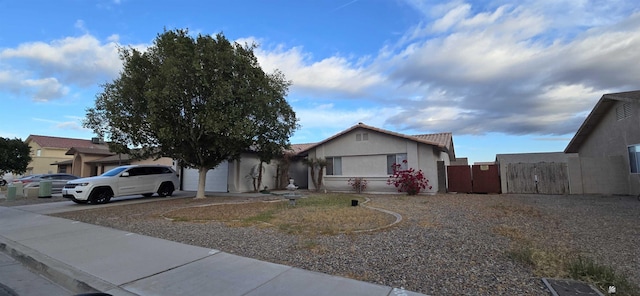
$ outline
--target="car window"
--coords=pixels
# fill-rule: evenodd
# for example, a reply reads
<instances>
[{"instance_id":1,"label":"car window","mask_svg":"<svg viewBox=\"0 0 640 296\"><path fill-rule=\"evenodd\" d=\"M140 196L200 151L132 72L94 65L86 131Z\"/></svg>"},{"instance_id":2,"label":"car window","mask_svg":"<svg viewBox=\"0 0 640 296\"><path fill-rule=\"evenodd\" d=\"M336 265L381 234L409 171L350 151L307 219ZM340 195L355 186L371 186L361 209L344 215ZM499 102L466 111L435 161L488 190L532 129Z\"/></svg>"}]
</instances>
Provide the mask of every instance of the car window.
<instances>
[{"instance_id":1,"label":"car window","mask_svg":"<svg viewBox=\"0 0 640 296\"><path fill-rule=\"evenodd\" d=\"M123 171L127 169L127 167L118 167L113 169L112 169L102 174L102 176L105 176L110 177L115 176L119 174Z\"/></svg>"},{"instance_id":2,"label":"car window","mask_svg":"<svg viewBox=\"0 0 640 296\"><path fill-rule=\"evenodd\" d=\"M164 167L153 167L153 174L162 174L164 173L164 169L167 169Z\"/></svg>"},{"instance_id":3,"label":"car window","mask_svg":"<svg viewBox=\"0 0 640 296\"><path fill-rule=\"evenodd\" d=\"M135 167L128 170L129 176L134 176L145 175L145 169L140 167Z\"/></svg>"},{"instance_id":4,"label":"car window","mask_svg":"<svg viewBox=\"0 0 640 296\"><path fill-rule=\"evenodd\" d=\"M63 175L54 175L51 177L55 180L72 180L77 178L75 176L62 174Z\"/></svg>"}]
</instances>

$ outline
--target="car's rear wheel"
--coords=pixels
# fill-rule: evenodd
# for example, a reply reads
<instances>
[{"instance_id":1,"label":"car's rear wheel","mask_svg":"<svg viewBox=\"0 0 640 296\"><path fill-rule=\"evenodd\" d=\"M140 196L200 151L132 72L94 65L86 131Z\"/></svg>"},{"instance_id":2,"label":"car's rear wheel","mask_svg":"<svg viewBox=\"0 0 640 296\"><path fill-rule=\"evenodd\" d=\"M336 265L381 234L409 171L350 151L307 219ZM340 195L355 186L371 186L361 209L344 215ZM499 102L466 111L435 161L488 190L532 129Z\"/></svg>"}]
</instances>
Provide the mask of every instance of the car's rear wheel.
<instances>
[{"instance_id":1,"label":"car's rear wheel","mask_svg":"<svg viewBox=\"0 0 640 296\"><path fill-rule=\"evenodd\" d=\"M113 196L113 195L112 191L108 188L97 188L92 191L90 198L92 204L104 204L108 203Z\"/></svg>"},{"instance_id":2,"label":"car's rear wheel","mask_svg":"<svg viewBox=\"0 0 640 296\"><path fill-rule=\"evenodd\" d=\"M174 187L172 183L170 182L164 182L166 183L162 183L157 193L158 193L158 195L162 197L171 196L174 190Z\"/></svg>"},{"instance_id":3,"label":"car's rear wheel","mask_svg":"<svg viewBox=\"0 0 640 296\"><path fill-rule=\"evenodd\" d=\"M5 180L0 180L0 186L4 186L7 185L7 181Z\"/></svg>"}]
</instances>

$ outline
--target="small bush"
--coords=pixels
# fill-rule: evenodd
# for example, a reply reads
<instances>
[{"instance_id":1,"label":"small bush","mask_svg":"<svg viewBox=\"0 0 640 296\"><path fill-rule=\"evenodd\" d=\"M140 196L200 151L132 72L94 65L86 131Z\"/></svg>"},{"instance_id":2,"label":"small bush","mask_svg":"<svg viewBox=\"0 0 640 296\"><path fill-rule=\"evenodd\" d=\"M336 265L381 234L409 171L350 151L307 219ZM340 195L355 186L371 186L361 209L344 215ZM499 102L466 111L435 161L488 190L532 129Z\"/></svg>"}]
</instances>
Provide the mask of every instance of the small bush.
<instances>
[{"instance_id":1,"label":"small bush","mask_svg":"<svg viewBox=\"0 0 640 296\"><path fill-rule=\"evenodd\" d=\"M412 168L404 170L401 169L402 165L400 164L392 164L393 171L393 175L388 178L387 184L395 186L399 192L405 192L409 195L414 195L419 194L421 190L433 188L427 183L430 182L426 178L421 170L416 171ZM403 159L403 163L407 164L407 161Z\"/></svg>"},{"instance_id":2,"label":"small bush","mask_svg":"<svg viewBox=\"0 0 640 296\"><path fill-rule=\"evenodd\" d=\"M354 177L356 178L351 178L348 180L348 184L357 192L355 193L361 193L365 191L368 183L367 180L361 177Z\"/></svg>"}]
</instances>

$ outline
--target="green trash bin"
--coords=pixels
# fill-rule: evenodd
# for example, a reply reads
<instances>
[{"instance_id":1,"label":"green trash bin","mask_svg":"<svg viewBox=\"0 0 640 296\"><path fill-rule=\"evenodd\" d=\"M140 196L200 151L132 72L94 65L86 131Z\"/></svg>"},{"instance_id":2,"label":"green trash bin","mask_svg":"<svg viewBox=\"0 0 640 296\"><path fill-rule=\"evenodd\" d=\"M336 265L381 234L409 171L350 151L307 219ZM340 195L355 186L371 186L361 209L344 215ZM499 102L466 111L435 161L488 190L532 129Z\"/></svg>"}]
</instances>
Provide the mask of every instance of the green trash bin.
<instances>
[{"instance_id":1,"label":"green trash bin","mask_svg":"<svg viewBox=\"0 0 640 296\"><path fill-rule=\"evenodd\" d=\"M12 185L9 185L7 189L8 189L7 194L7 200L15 200L16 198L16 187Z\"/></svg>"},{"instance_id":2,"label":"green trash bin","mask_svg":"<svg viewBox=\"0 0 640 296\"><path fill-rule=\"evenodd\" d=\"M41 198L51 198L52 181L46 181L42 180L44 181L40 181L39 188L39 192L38 197Z\"/></svg>"}]
</instances>

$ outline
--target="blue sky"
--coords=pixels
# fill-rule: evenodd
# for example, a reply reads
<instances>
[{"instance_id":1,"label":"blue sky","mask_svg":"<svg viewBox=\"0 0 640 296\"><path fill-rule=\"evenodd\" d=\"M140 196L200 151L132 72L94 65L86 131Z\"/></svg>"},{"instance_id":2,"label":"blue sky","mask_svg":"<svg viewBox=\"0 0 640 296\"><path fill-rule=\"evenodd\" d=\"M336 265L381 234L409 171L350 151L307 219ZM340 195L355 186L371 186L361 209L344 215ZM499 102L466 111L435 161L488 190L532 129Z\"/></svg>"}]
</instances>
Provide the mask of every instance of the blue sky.
<instances>
[{"instance_id":1,"label":"blue sky","mask_svg":"<svg viewBox=\"0 0 640 296\"><path fill-rule=\"evenodd\" d=\"M259 44L256 54L262 67L268 72L279 68L293 84L288 97L302 126L291 139L292 144L320 141L359 122L405 134L453 132L457 157L468 157L471 162L495 160L495 154L562 151L602 94L637 89L640 75L640 2L629 0L420 1L416 0L236 1L188 1L94 0L23 1L0 0L0 95L0 136L25 139L32 134L90 139L94 135L81 124L88 108L92 107L101 84L116 78L121 67L117 46L130 46L145 49L163 29L187 28L194 34L214 34L222 32L228 39Z\"/></svg>"}]
</instances>

